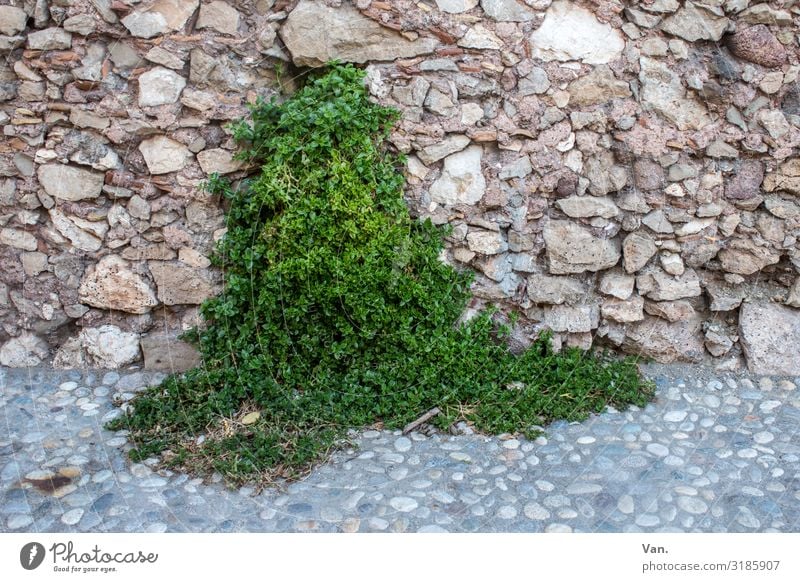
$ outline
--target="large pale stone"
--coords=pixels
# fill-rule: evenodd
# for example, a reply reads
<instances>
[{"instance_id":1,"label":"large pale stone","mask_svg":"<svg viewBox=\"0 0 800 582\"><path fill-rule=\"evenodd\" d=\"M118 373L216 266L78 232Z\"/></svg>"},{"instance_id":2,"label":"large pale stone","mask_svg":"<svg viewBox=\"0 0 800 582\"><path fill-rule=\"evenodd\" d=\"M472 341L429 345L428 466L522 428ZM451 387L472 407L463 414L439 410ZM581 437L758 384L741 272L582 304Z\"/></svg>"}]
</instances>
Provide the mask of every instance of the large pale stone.
<instances>
[{"instance_id":1,"label":"large pale stone","mask_svg":"<svg viewBox=\"0 0 800 582\"><path fill-rule=\"evenodd\" d=\"M54 28L56 27L30 33L27 39L27 45L29 49L36 50L66 50L70 49L72 40L72 35L61 28Z\"/></svg>"},{"instance_id":2,"label":"large pale stone","mask_svg":"<svg viewBox=\"0 0 800 582\"><path fill-rule=\"evenodd\" d=\"M575 80L569 84L568 89L570 96L569 104L578 107L584 107L601 103L607 103L613 99L629 97L631 93L628 82L616 78L612 70L606 65L601 65L596 67L588 74Z\"/></svg>"},{"instance_id":3,"label":"large pale stone","mask_svg":"<svg viewBox=\"0 0 800 582\"><path fill-rule=\"evenodd\" d=\"M464 48L481 49L500 49L502 46L502 42L497 36L480 24L478 24L468 30L464 36L458 41L457 45Z\"/></svg>"},{"instance_id":4,"label":"large pale stone","mask_svg":"<svg viewBox=\"0 0 800 582\"><path fill-rule=\"evenodd\" d=\"M621 270L612 270L603 274L599 288L601 293L625 300L629 298L632 294L635 282L635 278L622 272Z\"/></svg>"},{"instance_id":5,"label":"large pale stone","mask_svg":"<svg viewBox=\"0 0 800 582\"><path fill-rule=\"evenodd\" d=\"M37 238L31 233L23 230L11 228L2 228L0 231L0 245L7 245L14 248L30 251L36 251L38 247Z\"/></svg>"},{"instance_id":6,"label":"large pale stone","mask_svg":"<svg viewBox=\"0 0 800 582\"><path fill-rule=\"evenodd\" d=\"M122 23L134 37L149 38L171 31L177 31L183 29L188 19L195 11L199 4L199 0L159 0L141 11L132 12L122 20Z\"/></svg>"},{"instance_id":7,"label":"large pale stone","mask_svg":"<svg viewBox=\"0 0 800 582\"><path fill-rule=\"evenodd\" d=\"M470 138L465 135L458 134L449 137L435 144L426 147L419 151L417 155L424 164L429 165L438 161L457 152L464 150L471 142Z\"/></svg>"},{"instance_id":8,"label":"large pale stone","mask_svg":"<svg viewBox=\"0 0 800 582\"><path fill-rule=\"evenodd\" d=\"M69 239L74 247L87 252L96 252L102 248L102 237L103 231L95 232L90 232L78 225L79 220L83 226L90 226L87 222L75 217L70 217L61 212L56 206L48 211L52 224L60 234Z\"/></svg>"},{"instance_id":9,"label":"large pale stone","mask_svg":"<svg viewBox=\"0 0 800 582\"><path fill-rule=\"evenodd\" d=\"M599 308L595 305L580 305L576 306L564 305L556 305L545 309L543 320L544 325L551 330L555 332L584 333L589 332L598 327L599 323Z\"/></svg>"},{"instance_id":10,"label":"large pale stone","mask_svg":"<svg viewBox=\"0 0 800 582\"><path fill-rule=\"evenodd\" d=\"M777 171L767 174L763 181L764 190L768 192L781 191L789 192L796 195L800 195L800 158L795 158L781 164ZM763 169L761 174L763 177Z\"/></svg>"},{"instance_id":11,"label":"large pale stone","mask_svg":"<svg viewBox=\"0 0 800 582\"><path fill-rule=\"evenodd\" d=\"M84 303L102 309L118 310L130 313L141 314L149 312L158 302L151 286L146 279L131 270L127 261L115 255L108 255L100 260L95 266L89 268L84 276L79 289L79 299Z\"/></svg>"},{"instance_id":12,"label":"large pale stone","mask_svg":"<svg viewBox=\"0 0 800 582\"><path fill-rule=\"evenodd\" d=\"M483 196L486 184L481 168L482 146L471 146L462 151L451 155L445 159L442 174L432 185L430 189L431 200L445 205L464 204L472 205L478 202Z\"/></svg>"},{"instance_id":13,"label":"large pale stone","mask_svg":"<svg viewBox=\"0 0 800 582\"><path fill-rule=\"evenodd\" d=\"M187 147L179 142L163 136L157 136L140 142L139 149L143 155L149 171L153 175L168 173L178 171L185 167L192 154Z\"/></svg>"},{"instance_id":14,"label":"large pale stone","mask_svg":"<svg viewBox=\"0 0 800 582\"><path fill-rule=\"evenodd\" d=\"M161 333L151 333L141 339L141 346L144 357L144 366L145 370L164 371L174 373L182 372L199 366L201 362L200 354L193 346L177 338L176 334Z\"/></svg>"},{"instance_id":15,"label":"large pale stone","mask_svg":"<svg viewBox=\"0 0 800 582\"><path fill-rule=\"evenodd\" d=\"M796 376L800 375L800 311L779 304L764 302L753 303L745 302L739 311L739 331L740 339L750 372L761 375L777 375Z\"/></svg>"},{"instance_id":16,"label":"large pale stone","mask_svg":"<svg viewBox=\"0 0 800 582\"><path fill-rule=\"evenodd\" d=\"M197 159L203 171L207 174L217 173L220 174L227 174L241 169L242 165L241 161L233 159L233 153L227 150L219 148L215 148L201 151L197 155Z\"/></svg>"},{"instance_id":17,"label":"large pale stone","mask_svg":"<svg viewBox=\"0 0 800 582\"><path fill-rule=\"evenodd\" d=\"M533 303L540 304L560 304L565 303L569 304L578 302L586 296L588 291L586 285L571 277L555 277L539 274L535 274L528 277L527 292L529 298Z\"/></svg>"},{"instance_id":18,"label":"large pale stone","mask_svg":"<svg viewBox=\"0 0 800 582\"><path fill-rule=\"evenodd\" d=\"M0 364L4 366L16 368L35 366L39 365L48 355L49 350L47 345L42 339L31 333L24 333L18 337L8 340L0 349Z\"/></svg>"},{"instance_id":19,"label":"large pale stone","mask_svg":"<svg viewBox=\"0 0 800 582\"><path fill-rule=\"evenodd\" d=\"M439 44L437 40L425 37L412 41L364 16L350 3L344 3L338 8L331 7L318 0L301 0L291 12L280 30L280 34L295 64L301 66L321 66L332 60L361 63L369 61L391 61L398 58L405 58L431 53Z\"/></svg>"},{"instance_id":20,"label":"large pale stone","mask_svg":"<svg viewBox=\"0 0 800 582\"><path fill-rule=\"evenodd\" d=\"M649 235L639 232L631 232L625 239L622 245L624 260L623 265L627 273L634 273L642 268L656 252L657 248L654 241Z\"/></svg>"},{"instance_id":21,"label":"large pale stone","mask_svg":"<svg viewBox=\"0 0 800 582\"><path fill-rule=\"evenodd\" d=\"M637 287L640 293L655 301L667 301L700 296L702 292L699 277L693 269L688 269L679 277L672 276L656 268L651 272L637 276Z\"/></svg>"},{"instance_id":22,"label":"large pale stone","mask_svg":"<svg viewBox=\"0 0 800 582\"><path fill-rule=\"evenodd\" d=\"M608 197L580 196L574 196L561 199L555 202L559 209L567 215L574 218L581 218L596 217L611 218L619 214L619 210L615 203Z\"/></svg>"},{"instance_id":23,"label":"large pale stone","mask_svg":"<svg viewBox=\"0 0 800 582\"><path fill-rule=\"evenodd\" d=\"M240 15L238 11L227 2L223 2L219 0L201 5L198 19L196 25L197 29L211 28L221 33L233 36L237 34L239 25Z\"/></svg>"},{"instance_id":24,"label":"large pale stone","mask_svg":"<svg viewBox=\"0 0 800 582\"><path fill-rule=\"evenodd\" d=\"M665 319L670 322L685 320L693 316L695 313L694 309L688 301L678 300L680 301L662 302L654 302L646 301L644 307L644 311L649 314Z\"/></svg>"},{"instance_id":25,"label":"large pale stone","mask_svg":"<svg viewBox=\"0 0 800 582\"><path fill-rule=\"evenodd\" d=\"M668 363L676 361L693 362L700 361L705 353L704 338L702 332L702 319L697 315L671 323L656 317L646 317L643 321L628 325L623 347L626 352L652 358L659 362Z\"/></svg>"},{"instance_id":26,"label":"large pale stone","mask_svg":"<svg viewBox=\"0 0 800 582\"><path fill-rule=\"evenodd\" d=\"M612 267L620 260L620 246L618 241L600 238L595 236L588 230L571 222L550 220L544 228L544 237L550 268L550 273L555 274L581 273L587 271L597 271Z\"/></svg>"},{"instance_id":27,"label":"large pale stone","mask_svg":"<svg viewBox=\"0 0 800 582\"><path fill-rule=\"evenodd\" d=\"M157 67L142 74L139 78L139 105L143 107L158 106L177 102L186 84L186 79L171 70L161 67Z\"/></svg>"},{"instance_id":28,"label":"large pale stone","mask_svg":"<svg viewBox=\"0 0 800 582\"><path fill-rule=\"evenodd\" d=\"M720 250L717 256L724 270L728 272L743 275L749 275L757 272L769 265L777 263L780 259L780 253L768 247L760 246L748 239L734 239L729 241L724 249Z\"/></svg>"},{"instance_id":29,"label":"large pale stone","mask_svg":"<svg viewBox=\"0 0 800 582\"><path fill-rule=\"evenodd\" d=\"M150 261L148 265L158 288L158 298L166 305L190 304L196 305L213 296L217 291L206 270L194 268L179 262L171 261Z\"/></svg>"},{"instance_id":30,"label":"large pale stone","mask_svg":"<svg viewBox=\"0 0 800 582\"><path fill-rule=\"evenodd\" d=\"M84 328L79 335L79 339L81 346L85 352L87 363L95 367L107 369L117 369L132 363L139 358L139 334L122 331L119 327L112 325L104 325L96 328Z\"/></svg>"},{"instance_id":31,"label":"large pale stone","mask_svg":"<svg viewBox=\"0 0 800 582\"><path fill-rule=\"evenodd\" d=\"M444 12L458 14L471 10L478 4L479 0L435 0L437 7Z\"/></svg>"},{"instance_id":32,"label":"large pale stone","mask_svg":"<svg viewBox=\"0 0 800 582\"><path fill-rule=\"evenodd\" d=\"M532 20L536 14L521 1L515 0L481 0L481 6L485 13L493 19L502 22L526 22Z\"/></svg>"},{"instance_id":33,"label":"large pale stone","mask_svg":"<svg viewBox=\"0 0 800 582\"><path fill-rule=\"evenodd\" d=\"M27 20L27 15L21 8L4 5L0 7L0 34L13 36L23 31Z\"/></svg>"},{"instance_id":34,"label":"large pale stone","mask_svg":"<svg viewBox=\"0 0 800 582\"><path fill-rule=\"evenodd\" d=\"M640 321L644 319L643 309L644 305L644 299L639 296L634 296L629 299L623 300L611 298L604 301L601 307L602 317L623 323L628 323Z\"/></svg>"},{"instance_id":35,"label":"large pale stone","mask_svg":"<svg viewBox=\"0 0 800 582\"><path fill-rule=\"evenodd\" d=\"M599 22L592 12L573 2L566 0L556 0L547 11L543 23L530 37L533 58L549 61L553 60L566 61L578 60L588 64L600 64L607 63L619 57L624 49L625 43L621 33L609 25Z\"/></svg>"},{"instance_id":36,"label":"large pale stone","mask_svg":"<svg viewBox=\"0 0 800 582\"><path fill-rule=\"evenodd\" d=\"M55 198L67 201L77 201L86 199L97 198L101 193L104 182L104 174L84 169L57 163L40 165L37 171L39 182L47 193Z\"/></svg>"},{"instance_id":37,"label":"large pale stone","mask_svg":"<svg viewBox=\"0 0 800 582\"><path fill-rule=\"evenodd\" d=\"M686 96L686 92L679 75L665 64L655 59L641 56L639 79L642 83L641 100L645 109L654 111L677 126L680 131L701 129L712 122L705 107L698 101Z\"/></svg>"},{"instance_id":38,"label":"large pale stone","mask_svg":"<svg viewBox=\"0 0 800 582\"><path fill-rule=\"evenodd\" d=\"M670 16L662 23L661 27L665 32L692 42L703 40L719 41L727 28L730 19L718 15L697 5L693 2L687 1L684 6L674 14Z\"/></svg>"},{"instance_id":39,"label":"large pale stone","mask_svg":"<svg viewBox=\"0 0 800 582\"><path fill-rule=\"evenodd\" d=\"M508 249L508 245L499 232L484 230L476 230L468 233L467 238L468 247L471 251L485 255L495 255L504 252Z\"/></svg>"}]
</instances>

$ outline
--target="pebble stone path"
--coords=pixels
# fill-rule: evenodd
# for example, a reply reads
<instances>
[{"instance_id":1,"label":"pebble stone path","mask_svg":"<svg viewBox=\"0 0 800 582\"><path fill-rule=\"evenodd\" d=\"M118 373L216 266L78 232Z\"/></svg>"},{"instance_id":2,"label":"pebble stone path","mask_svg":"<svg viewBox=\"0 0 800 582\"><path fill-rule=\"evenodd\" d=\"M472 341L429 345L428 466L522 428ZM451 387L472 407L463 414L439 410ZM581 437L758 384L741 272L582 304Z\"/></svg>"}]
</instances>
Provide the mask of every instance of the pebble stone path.
<instances>
[{"instance_id":1,"label":"pebble stone path","mask_svg":"<svg viewBox=\"0 0 800 582\"><path fill-rule=\"evenodd\" d=\"M153 463L132 464L125 458L126 434L109 432L101 426L120 411L111 404L114 398L130 399L138 388L159 378L142 372L23 370L0 369L0 532L290 532L297 531L482 532L800 532L800 380L724 375L693 367L649 367L646 372L657 381L657 400L643 409L611 410L581 423L556 422L537 440L467 435L425 435L369 431L360 434L358 449L342 451L304 480L280 491L229 490L215 478L209 484L182 474L152 469Z\"/></svg>"}]
</instances>

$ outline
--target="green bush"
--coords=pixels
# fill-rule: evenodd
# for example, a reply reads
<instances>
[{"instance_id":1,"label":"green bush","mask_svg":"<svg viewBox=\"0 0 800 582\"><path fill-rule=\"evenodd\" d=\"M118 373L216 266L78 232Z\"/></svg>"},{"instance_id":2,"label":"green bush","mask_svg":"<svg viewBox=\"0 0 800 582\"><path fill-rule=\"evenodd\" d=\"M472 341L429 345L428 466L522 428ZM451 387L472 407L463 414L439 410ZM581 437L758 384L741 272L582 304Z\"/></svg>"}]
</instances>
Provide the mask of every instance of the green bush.
<instances>
[{"instance_id":1,"label":"green bush","mask_svg":"<svg viewBox=\"0 0 800 582\"><path fill-rule=\"evenodd\" d=\"M335 66L281 104L260 102L252 108L252 120L236 125L234 134L243 147L242 158L261 165L261 172L235 189L216 176L209 183L210 190L229 199L228 229L214 259L224 272L225 291L201 306L206 325L195 333L203 358L203 366L141 393L133 402L133 412L111 423L111 429L130 429L137 459L161 452L169 463L202 472L217 470L234 482L298 477L343 437L347 428L381 424L398 428L436 405L443 411L435 420L443 427L464 418L482 431L532 433L532 427L555 418L577 420L610 404L645 403L652 388L640 378L635 362L569 350L555 354L544 336L522 355L510 354L505 342L509 328L493 324L491 311L457 325L470 297L471 272L459 272L438 260L445 232L428 222L412 221L403 199L403 161L382 146L398 112L370 102L363 84L364 73L351 66Z\"/></svg>"}]
</instances>

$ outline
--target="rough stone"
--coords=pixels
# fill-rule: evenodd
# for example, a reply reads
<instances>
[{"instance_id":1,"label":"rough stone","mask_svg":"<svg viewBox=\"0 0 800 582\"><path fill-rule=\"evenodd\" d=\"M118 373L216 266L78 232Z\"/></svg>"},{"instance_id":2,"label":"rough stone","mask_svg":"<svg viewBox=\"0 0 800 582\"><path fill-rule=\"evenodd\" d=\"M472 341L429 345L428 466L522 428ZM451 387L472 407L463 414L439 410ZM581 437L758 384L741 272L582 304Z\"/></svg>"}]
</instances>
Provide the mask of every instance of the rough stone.
<instances>
[{"instance_id":1,"label":"rough stone","mask_svg":"<svg viewBox=\"0 0 800 582\"><path fill-rule=\"evenodd\" d=\"M500 232L478 230L468 233L467 238L468 247L471 251L485 255L495 255L506 251L508 246Z\"/></svg>"},{"instance_id":2,"label":"rough stone","mask_svg":"<svg viewBox=\"0 0 800 582\"><path fill-rule=\"evenodd\" d=\"M624 40L620 32L609 25L599 22L592 12L568 0L555 0L547 11L543 23L530 37L531 53L534 58L545 60L571 61L575 60L590 64L601 64L608 63L620 56L625 46Z\"/></svg>"},{"instance_id":3,"label":"rough stone","mask_svg":"<svg viewBox=\"0 0 800 582\"><path fill-rule=\"evenodd\" d=\"M474 27L470 28L462 38L458 41L457 45L464 48L479 49L487 49L498 50L503 46L501 40L493 33L480 24L476 24Z\"/></svg>"},{"instance_id":4,"label":"rough stone","mask_svg":"<svg viewBox=\"0 0 800 582\"><path fill-rule=\"evenodd\" d=\"M545 93L550 88L551 84L546 71L540 67L533 67L530 73L520 79L518 83L518 91L520 95L525 96L536 94L537 95ZM483 112L481 110L481 117Z\"/></svg>"},{"instance_id":5,"label":"rough stone","mask_svg":"<svg viewBox=\"0 0 800 582\"><path fill-rule=\"evenodd\" d=\"M515 0L481 0L481 7L488 16L495 20L502 22L526 22L534 19L535 13L522 3Z\"/></svg>"},{"instance_id":6,"label":"rough stone","mask_svg":"<svg viewBox=\"0 0 800 582\"><path fill-rule=\"evenodd\" d=\"M691 42L702 40L720 41L730 22L728 18L720 16L688 0L683 7L675 13L664 20L661 25L661 29L668 33Z\"/></svg>"},{"instance_id":7,"label":"rough stone","mask_svg":"<svg viewBox=\"0 0 800 582\"><path fill-rule=\"evenodd\" d=\"M644 299L638 295L626 300L614 299L608 299L604 301L601 307L602 317L623 323L627 323L640 321L644 319L643 306L644 308Z\"/></svg>"},{"instance_id":8,"label":"rough stone","mask_svg":"<svg viewBox=\"0 0 800 582\"><path fill-rule=\"evenodd\" d=\"M656 316L671 322L686 320L694 316L695 311L691 304L686 301L673 301L657 302L645 301L644 310L648 314Z\"/></svg>"},{"instance_id":9,"label":"rough stone","mask_svg":"<svg viewBox=\"0 0 800 582\"><path fill-rule=\"evenodd\" d=\"M728 353L733 346L734 340L727 335L719 324L712 324L705 330L705 347L714 357L721 357Z\"/></svg>"},{"instance_id":10,"label":"rough stone","mask_svg":"<svg viewBox=\"0 0 800 582\"><path fill-rule=\"evenodd\" d=\"M633 292L635 281L635 277L626 274L619 270L613 270L604 273L600 281L599 289L601 293L615 297L619 299L625 300L629 298Z\"/></svg>"},{"instance_id":11,"label":"rough stone","mask_svg":"<svg viewBox=\"0 0 800 582\"><path fill-rule=\"evenodd\" d=\"M701 129L712 122L705 107L696 99L686 96L686 91L679 75L662 62L648 57L641 57L639 79L642 84L641 99L645 108L654 111L677 126L680 131Z\"/></svg>"},{"instance_id":12,"label":"rough stone","mask_svg":"<svg viewBox=\"0 0 800 582\"><path fill-rule=\"evenodd\" d=\"M785 305L796 308L800 308L800 276L794 282L787 297L785 301Z\"/></svg>"},{"instance_id":13,"label":"rough stone","mask_svg":"<svg viewBox=\"0 0 800 582\"><path fill-rule=\"evenodd\" d=\"M630 325L627 330L623 346L627 352L653 358L660 363L668 363L676 361L696 362L701 360L705 351L701 326L701 319L695 315L694 317L670 323L661 318L651 317L646 317L643 321Z\"/></svg>"},{"instance_id":14,"label":"rough stone","mask_svg":"<svg viewBox=\"0 0 800 582\"><path fill-rule=\"evenodd\" d=\"M728 40L728 47L734 55L742 59L770 68L777 67L787 62L788 58L787 50L765 25L755 25L757 26L739 28Z\"/></svg>"},{"instance_id":15,"label":"rough stone","mask_svg":"<svg viewBox=\"0 0 800 582\"><path fill-rule=\"evenodd\" d=\"M767 174L763 182L763 187L766 192L784 191L789 192L796 195L800 195L800 158L795 158L780 164L777 171Z\"/></svg>"},{"instance_id":16,"label":"rough stone","mask_svg":"<svg viewBox=\"0 0 800 582\"><path fill-rule=\"evenodd\" d=\"M782 111L778 109L770 109L768 110L762 110L758 112L758 121L775 141L784 137L791 131L791 127Z\"/></svg>"},{"instance_id":17,"label":"rough stone","mask_svg":"<svg viewBox=\"0 0 800 582\"><path fill-rule=\"evenodd\" d=\"M605 218L613 218L619 214L619 210L615 203L608 197L580 196L575 196L557 200L556 205L560 210L569 216L575 218L585 218L598 216Z\"/></svg>"},{"instance_id":18,"label":"rough stone","mask_svg":"<svg viewBox=\"0 0 800 582\"><path fill-rule=\"evenodd\" d=\"M79 14L64 20L63 25L64 29L68 32L75 33L86 36L92 33L96 30L95 21L93 17L89 14Z\"/></svg>"},{"instance_id":19,"label":"rough stone","mask_svg":"<svg viewBox=\"0 0 800 582\"><path fill-rule=\"evenodd\" d=\"M148 313L158 302L151 286L145 278L135 273L130 267L127 261L115 255L104 256L96 265L89 267L81 282L78 292L80 300L84 303L98 308L122 311L137 314Z\"/></svg>"},{"instance_id":20,"label":"rough stone","mask_svg":"<svg viewBox=\"0 0 800 582\"><path fill-rule=\"evenodd\" d=\"M725 196L732 200L746 200L754 198L758 196L761 189L761 185L764 180L764 164L756 160L743 160L737 169L726 182L725 189Z\"/></svg>"},{"instance_id":21,"label":"rough stone","mask_svg":"<svg viewBox=\"0 0 800 582\"><path fill-rule=\"evenodd\" d=\"M664 211L659 209L651 212L642 218L642 223L656 233L665 234L670 234L674 232L674 227L669 221Z\"/></svg>"},{"instance_id":22,"label":"rough stone","mask_svg":"<svg viewBox=\"0 0 800 582\"><path fill-rule=\"evenodd\" d=\"M237 171L241 169L243 165L241 161L233 159L233 152L219 148L204 150L197 154L197 159L203 171L207 174L217 173L220 174L225 174Z\"/></svg>"},{"instance_id":23,"label":"rough stone","mask_svg":"<svg viewBox=\"0 0 800 582\"><path fill-rule=\"evenodd\" d=\"M465 149L471 142L470 138L464 135L454 135L445 139L440 142L424 148L417 153L418 157L424 164L429 165L434 163L446 157Z\"/></svg>"},{"instance_id":24,"label":"rough stone","mask_svg":"<svg viewBox=\"0 0 800 582\"><path fill-rule=\"evenodd\" d=\"M430 189L431 200L445 205L462 204L475 204L483 197L486 186L486 182L481 169L481 161L483 149L481 146L471 146L462 151L448 156L444 161L444 167L441 175L432 185Z\"/></svg>"},{"instance_id":25,"label":"rough stone","mask_svg":"<svg viewBox=\"0 0 800 582\"><path fill-rule=\"evenodd\" d=\"M42 339L31 333L24 333L21 335L11 339L4 343L0 349L0 364L7 367L16 368L38 366L41 362L47 358L49 351L47 344Z\"/></svg>"},{"instance_id":26,"label":"rough stone","mask_svg":"<svg viewBox=\"0 0 800 582\"><path fill-rule=\"evenodd\" d=\"M164 136L157 136L140 142L139 149L144 157L149 172L154 175L163 174L178 171L184 168L191 157L191 153L187 147L179 142Z\"/></svg>"},{"instance_id":27,"label":"rough stone","mask_svg":"<svg viewBox=\"0 0 800 582\"><path fill-rule=\"evenodd\" d=\"M66 215L57 208L51 208L48 212L50 221L58 232L69 240L75 248L91 253L101 250L103 243L102 238L103 230L91 232L81 227L103 226L104 231L108 227L103 223L90 223L75 217L70 217Z\"/></svg>"},{"instance_id":28,"label":"rough stone","mask_svg":"<svg viewBox=\"0 0 800 582\"><path fill-rule=\"evenodd\" d=\"M173 261L149 261L148 265L157 287L158 299L166 305L174 305L185 304L198 305L215 294L217 290L206 271Z\"/></svg>"},{"instance_id":29,"label":"rough stone","mask_svg":"<svg viewBox=\"0 0 800 582\"><path fill-rule=\"evenodd\" d=\"M201 363L201 356L195 347L179 339L177 335L163 332L147 334L141 338L141 347L144 357L144 370L161 371L175 373L186 371L198 367Z\"/></svg>"},{"instance_id":30,"label":"rough stone","mask_svg":"<svg viewBox=\"0 0 800 582\"><path fill-rule=\"evenodd\" d=\"M71 48L72 40L72 35L61 28L49 28L44 30L30 33L27 38L27 45L29 49L36 50L67 50Z\"/></svg>"},{"instance_id":31,"label":"rough stone","mask_svg":"<svg viewBox=\"0 0 800 582\"><path fill-rule=\"evenodd\" d=\"M599 311L596 305L586 305L572 306L564 304L565 305L555 305L546 309L544 313L543 324L549 329L555 332L580 333L587 333L598 327L599 323Z\"/></svg>"},{"instance_id":32,"label":"rough stone","mask_svg":"<svg viewBox=\"0 0 800 582\"><path fill-rule=\"evenodd\" d=\"M739 307L746 295L746 289L736 286L732 286L719 280L709 280L705 282L705 288L711 300L709 307L711 311L730 311Z\"/></svg>"},{"instance_id":33,"label":"rough stone","mask_svg":"<svg viewBox=\"0 0 800 582\"><path fill-rule=\"evenodd\" d=\"M196 28L201 29L209 28L228 35L235 36L238 32L240 16L239 12L232 6L229 3L218 0L212 2L201 4L198 19L196 24Z\"/></svg>"},{"instance_id":34,"label":"rough stone","mask_svg":"<svg viewBox=\"0 0 800 582\"><path fill-rule=\"evenodd\" d=\"M796 376L800 375L800 311L779 304L763 302L745 302L740 309L739 322L739 336L749 370L754 374L765 375Z\"/></svg>"},{"instance_id":35,"label":"rough stone","mask_svg":"<svg viewBox=\"0 0 800 582\"><path fill-rule=\"evenodd\" d=\"M13 228L2 228L0 231L0 244L7 245L13 248L30 251L36 251L38 247L37 239L34 235L27 231Z\"/></svg>"},{"instance_id":36,"label":"rough stone","mask_svg":"<svg viewBox=\"0 0 800 582\"><path fill-rule=\"evenodd\" d=\"M536 304L549 304L554 305L566 303L570 304L578 302L584 298L588 291L586 285L570 277L556 277L539 274L535 274L528 277L527 294L530 301Z\"/></svg>"},{"instance_id":37,"label":"rough stone","mask_svg":"<svg viewBox=\"0 0 800 582\"><path fill-rule=\"evenodd\" d=\"M682 275L677 277L669 275L659 269L637 276L637 287L642 294L655 301L673 301L679 299L701 296L702 292L699 277L693 269L687 269Z\"/></svg>"},{"instance_id":38,"label":"rough stone","mask_svg":"<svg viewBox=\"0 0 800 582\"><path fill-rule=\"evenodd\" d=\"M99 327L84 328L79 335L79 340L85 352L88 364L105 369L117 369L132 363L139 358L139 344L138 333L125 332L115 325L104 325Z\"/></svg>"},{"instance_id":39,"label":"rough stone","mask_svg":"<svg viewBox=\"0 0 800 582\"><path fill-rule=\"evenodd\" d=\"M749 275L757 272L769 265L777 263L780 259L781 254L768 247L760 246L750 239L731 239L717 255L724 270L728 272L743 275Z\"/></svg>"},{"instance_id":40,"label":"rough stone","mask_svg":"<svg viewBox=\"0 0 800 582\"><path fill-rule=\"evenodd\" d=\"M28 17L22 9L14 6L4 5L0 7L0 34L11 36L17 35L25 29L25 25Z\"/></svg>"},{"instance_id":41,"label":"rough stone","mask_svg":"<svg viewBox=\"0 0 800 582\"><path fill-rule=\"evenodd\" d=\"M478 6L479 0L435 0L438 8L444 12L455 14L458 14L466 12Z\"/></svg>"},{"instance_id":42,"label":"rough stone","mask_svg":"<svg viewBox=\"0 0 800 582\"><path fill-rule=\"evenodd\" d=\"M616 78L612 70L606 65L599 65L586 75L570 83L567 89L570 95L570 104L579 107L585 107L601 103L607 103L613 99L631 97L630 87L627 82Z\"/></svg>"},{"instance_id":43,"label":"rough stone","mask_svg":"<svg viewBox=\"0 0 800 582\"><path fill-rule=\"evenodd\" d=\"M182 77L172 70L160 67L157 67L142 74L139 78L139 93L138 102L141 107L148 107L174 103L178 101L180 95L186 84L186 79Z\"/></svg>"},{"instance_id":44,"label":"rough stone","mask_svg":"<svg viewBox=\"0 0 800 582\"><path fill-rule=\"evenodd\" d=\"M513 178L523 178L529 175L533 170L530 160L527 156L525 156L508 165L503 167L498 176L500 179L505 180Z\"/></svg>"},{"instance_id":45,"label":"rough stone","mask_svg":"<svg viewBox=\"0 0 800 582\"><path fill-rule=\"evenodd\" d=\"M622 249L624 258L623 263L624 268L627 273L634 273L640 270L650 259L658 251L654 241L649 235L638 232L632 232L623 240Z\"/></svg>"},{"instance_id":46,"label":"rough stone","mask_svg":"<svg viewBox=\"0 0 800 582\"><path fill-rule=\"evenodd\" d=\"M132 12L121 21L133 36L143 38L150 38L171 31L182 30L188 20L195 12L199 4L199 0L157 0L153 4L140 11Z\"/></svg>"},{"instance_id":47,"label":"rough stone","mask_svg":"<svg viewBox=\"0 0 800 582\"><path fill-rule=\"evenodd\" d=\"M612 267L618 263L621 254L619 242L612 239L605 239L594 236L591 232L574 223L563 221L550 220L544 228L544 238L551 274L558 274L581 273L587 271L598 271Z\"/></svg>"},{"instance_id":48,"label":"rough stone","mask_svg":"<svg viewBox=\"0 0 800 582\"><path fill-rule=\"evenodd\" d=\"M301 0L290 14L280 30L280 35L297 66L321 66L332 60L360 63L371 61L387 61L431 53L439 44L437 40L423 37L413 41L406 39L393 31L362 15L353 5L346 3L339 8L333 8L318 0Z\"/></svg>"},{"instance_id":49,"label":"rough stone","mask_svg":"<svg viewBox=\"0 0 800 582\"><path fill-rule=\"evenodd\" d=\"M39 165L37 176L41 185L49 195L64 201L76 201L97 198L101 193L104 182L103 174L84 169L57 163Z\"/></svg>"}]
</instances>

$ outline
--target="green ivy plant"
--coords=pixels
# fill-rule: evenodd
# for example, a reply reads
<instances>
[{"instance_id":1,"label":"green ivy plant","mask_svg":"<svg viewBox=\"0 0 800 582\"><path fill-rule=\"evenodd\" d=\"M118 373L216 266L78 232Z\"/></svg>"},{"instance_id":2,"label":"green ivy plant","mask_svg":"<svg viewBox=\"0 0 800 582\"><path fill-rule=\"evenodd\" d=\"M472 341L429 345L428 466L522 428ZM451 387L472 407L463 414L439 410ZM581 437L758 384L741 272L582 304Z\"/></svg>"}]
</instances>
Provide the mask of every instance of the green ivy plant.
<instances>
[{"instance_id":1,"label":"green ivy plant","mask_svg":"<svg viewBox=\"0 0 800 582\"><path fill-rule=\"evenodd\" d=\"M261 101L252 107L251 119L235 125L235 136L243 148L240 158L261 166L260 172L236 187L214 176L207 188L229 200L227 230L214 259L225 275L224 291L201 306L205 326L193 332L204 361L199 368L169 378L134 398L131 412L110 423L111 429L129 429L136 459L160 453L167 463L203 473L218 471L235 484L298 477L338 444L350 428L370 426L401 427L435 406L442 411L434 420L443 428L462 418L483 432L535 434L534 427L553 419L579 420L610 405L645 404L653 388L640 377L635 361L567 349L555 354L546 335L519 356L507 349L508 327L494 324L491 310L459 324L470 297L471 272L460 272L439 260L446 230L410 218L403 196L403 161L383 145L398 112L371 102L363 84L364 72L352 66L335 65L282 103Z\"/></svg>"}]
</instances>

